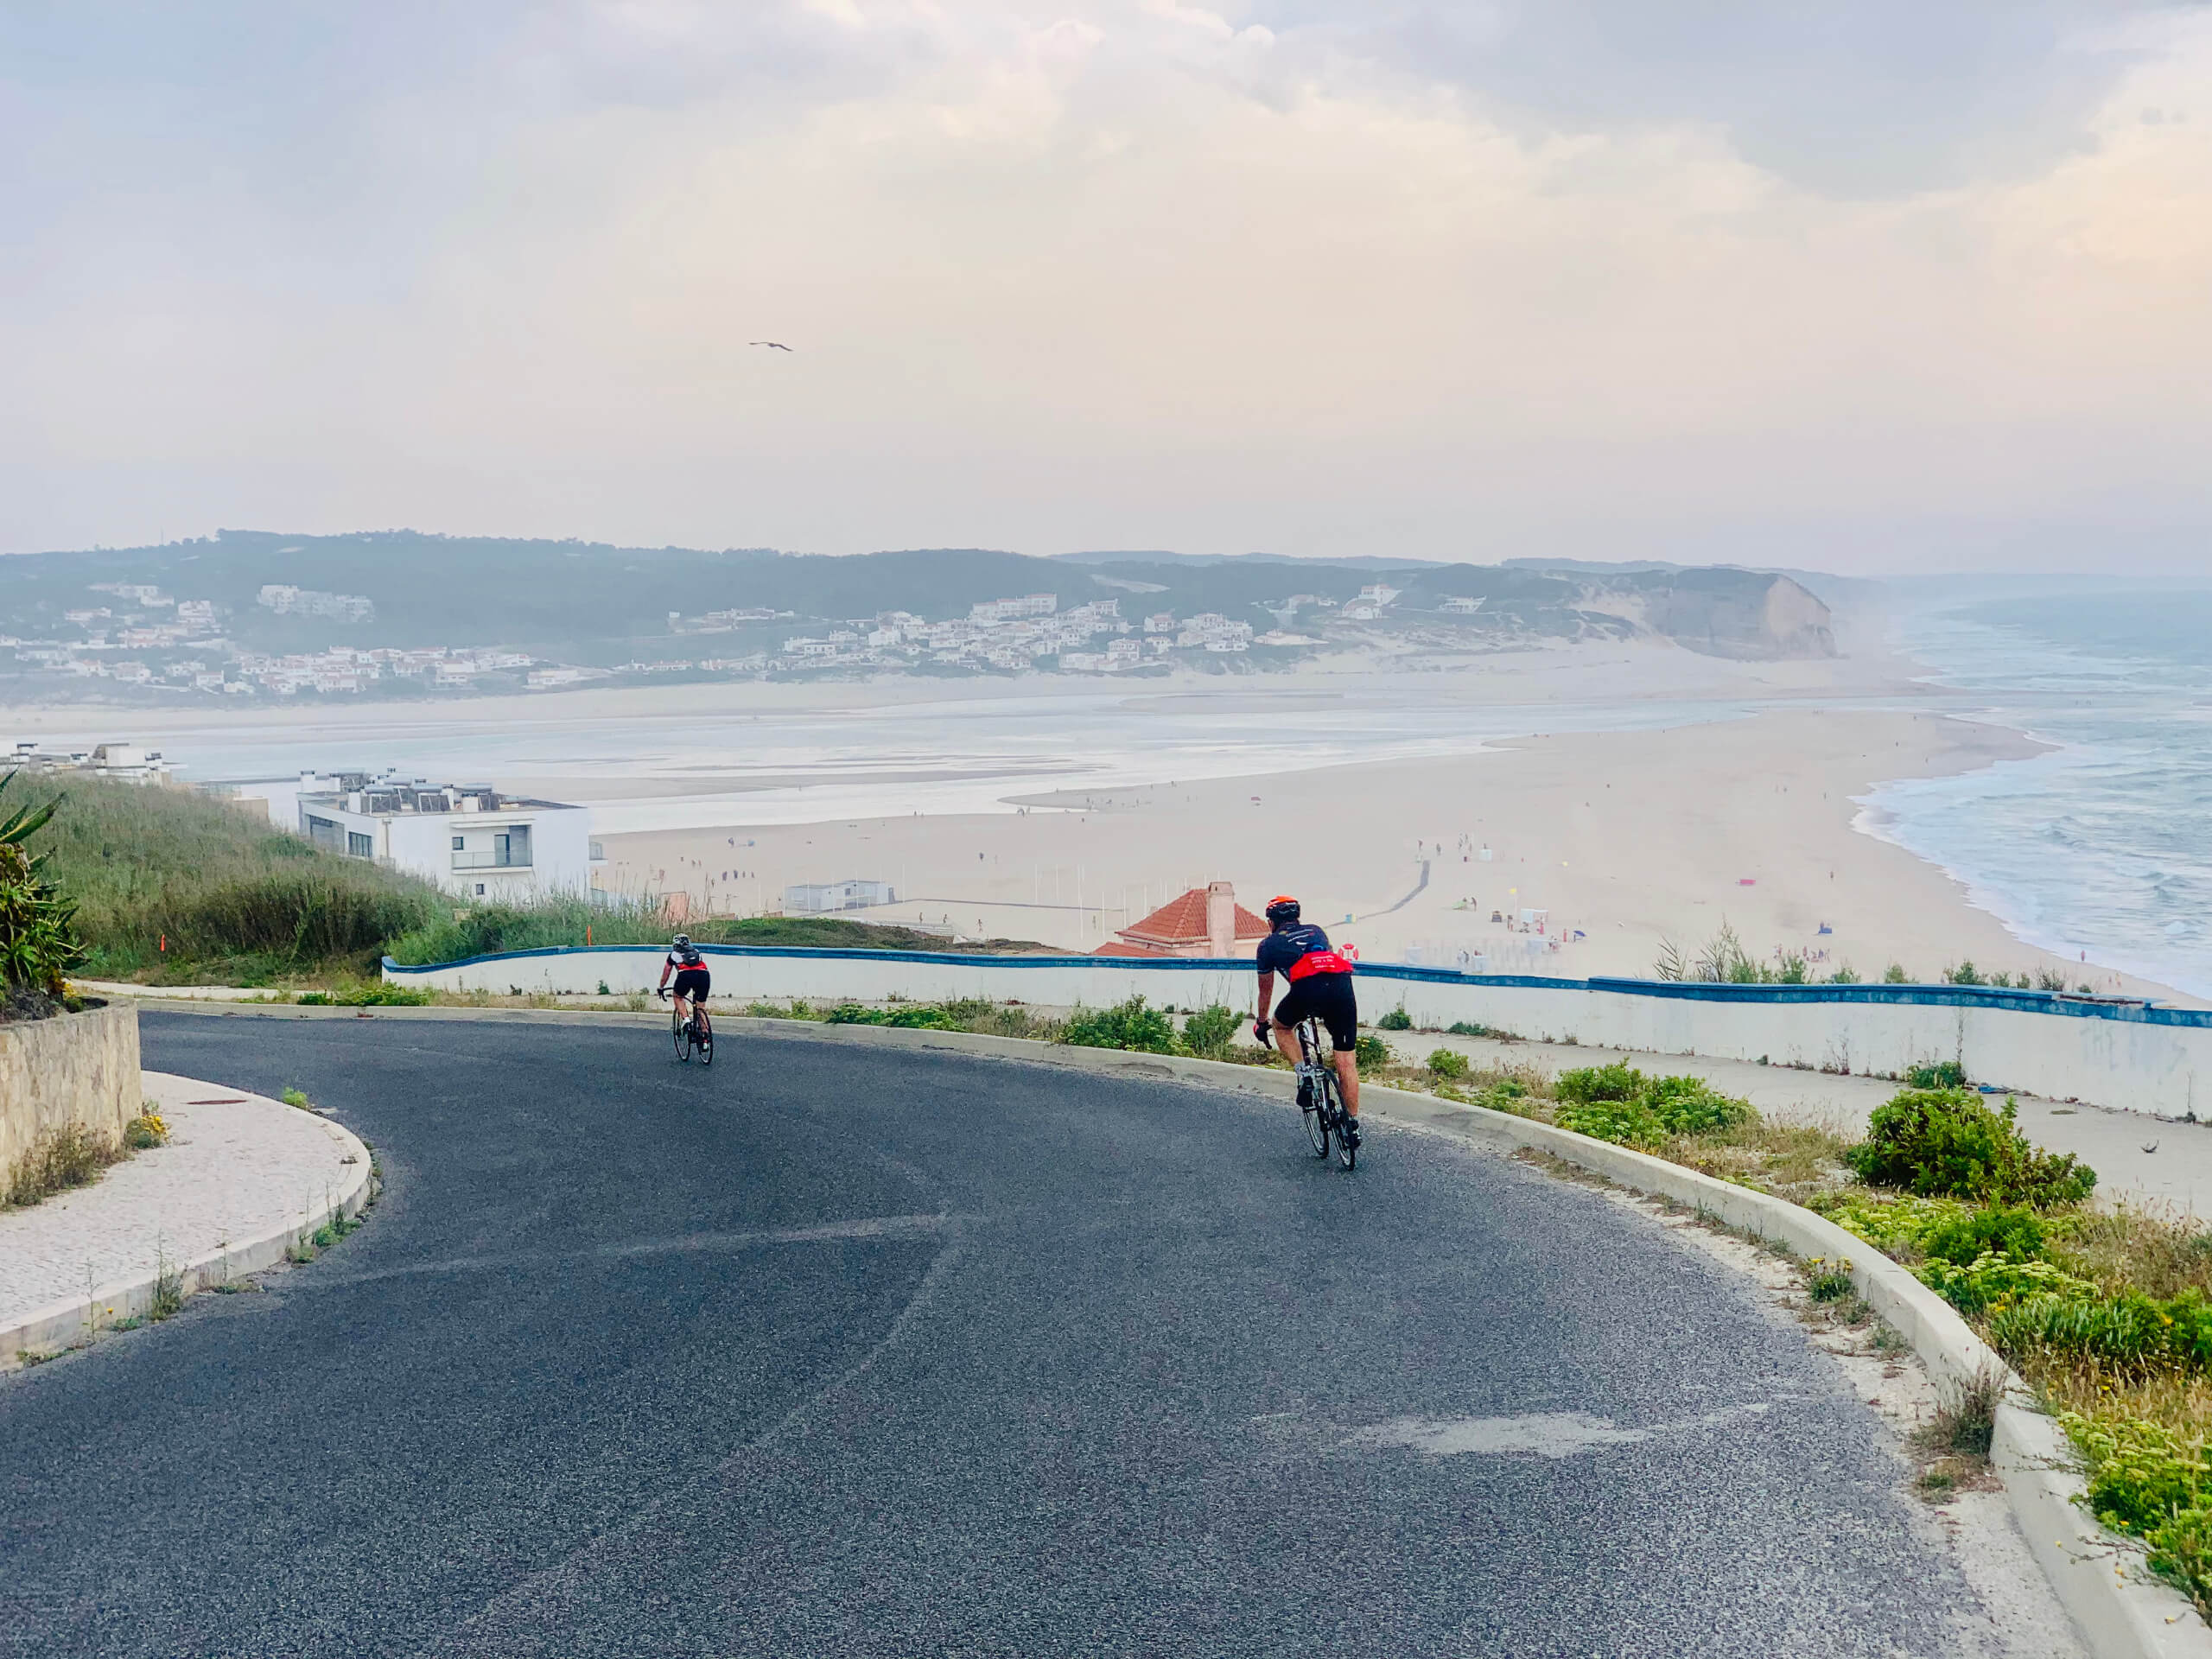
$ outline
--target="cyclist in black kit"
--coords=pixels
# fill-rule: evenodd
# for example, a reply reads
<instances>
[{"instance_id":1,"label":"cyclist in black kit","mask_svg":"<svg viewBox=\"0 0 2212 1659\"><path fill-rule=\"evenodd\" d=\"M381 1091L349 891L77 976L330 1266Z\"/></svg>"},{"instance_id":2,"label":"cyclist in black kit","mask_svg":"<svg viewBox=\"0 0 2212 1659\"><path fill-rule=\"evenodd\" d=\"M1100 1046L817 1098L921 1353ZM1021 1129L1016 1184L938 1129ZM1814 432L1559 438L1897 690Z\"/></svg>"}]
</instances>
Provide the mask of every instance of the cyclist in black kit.
<instances>
[{"instance_id":1,"label":"cyclist in black kit","mask_svg":"<svg viewBox=\"0 0 2212 1659\"><path fill-rule=\"evenodd\" d=\"M1318 1018L1329 1034L1346 1116L1345 1129L1354 1147L1357 1147L1358 1079L1355 1050L1357 1018L1352 982L1353 963L1332 949L1322 928L1300 922L1300 907L1296 899L1280 895L1269 902L1265 912L1272 931L1257 948L1258 994L1255 1037L1268 1041L1275 973L1283 972L1289 988L1273 1011L1272 1040L1294 1067L1301 1060L1294 1027L1308 1016Z\"/></svg>"},{"instance_id":2,"label":"cyclist in black kit","mask_svg":"<svg viewBox=\"0 0 2212 1659\"><path fill-rule=\"evenodd\" d=\"M666 995L671 974L675 979L674 989L678 1020L686 1023L693 1017L694 1007L702 1002L710 991L710 976L702 956L687 935L676 934L665 960L656 995Z\"/></svg>"}]
</instances>

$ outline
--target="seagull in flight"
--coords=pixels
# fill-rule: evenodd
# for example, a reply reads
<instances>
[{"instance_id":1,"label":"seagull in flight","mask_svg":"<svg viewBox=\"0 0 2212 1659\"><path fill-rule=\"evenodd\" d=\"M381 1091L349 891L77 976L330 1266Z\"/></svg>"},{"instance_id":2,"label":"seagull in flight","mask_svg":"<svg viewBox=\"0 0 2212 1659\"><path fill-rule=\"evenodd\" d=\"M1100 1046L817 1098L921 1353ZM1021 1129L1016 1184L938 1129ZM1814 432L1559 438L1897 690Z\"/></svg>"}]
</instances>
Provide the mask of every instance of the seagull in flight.
<instances>
[{"instance_id":1,"label":"seagull in flight","mask_svg":"<svg viewBox=\"0 0 2212 1659\"><path fill-rule=\"evenodd\" d=\"M752 346L763 346L785 351L789 353L793 348L781 342L771 340L755 340L747 343Z\"/></svg>"}]
</instances>

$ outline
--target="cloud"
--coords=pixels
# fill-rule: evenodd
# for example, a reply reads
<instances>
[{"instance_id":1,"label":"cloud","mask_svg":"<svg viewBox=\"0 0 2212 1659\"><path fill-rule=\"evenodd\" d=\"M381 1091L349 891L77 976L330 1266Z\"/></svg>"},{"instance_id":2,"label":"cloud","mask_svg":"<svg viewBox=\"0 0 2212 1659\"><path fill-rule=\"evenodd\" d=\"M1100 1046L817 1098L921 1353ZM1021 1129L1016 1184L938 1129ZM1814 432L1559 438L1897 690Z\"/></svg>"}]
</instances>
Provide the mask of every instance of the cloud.
<instances>
[{"instance_id":1,"label":"cloud","mask_svg":"<svg viewBox=\"0 0 2212 1659\"><path fill-rule=\"evenodd\" d=\"M1415 53L1428 13L1077 0L1053 8L849 2L741 8L632 0L475 16L457 36L432 12L392 14L391 35L297 29L251 63L203 53L168 76L150 48L112 60L51 41L24 56L10 129L43 146L0 196L21 228L0 336L25 395L0 414L5 545L47 545L226 523L385 524L823 548L955 543L1473 554L1773 549L1781 535L1878 563L1920 537L1989 543L1992 524L2107 524L2145 533L2201 524L2212 334L2199 302L2212 275L2212 33L2194 13L2097 20L2035 7L2042 56L1991 21L1979 46L1933 45L1913 87L1972 88L2007 161L1869 190L1779 159L1782 93L1803 39L1770 29L1736 55L1766 84L1724 86L1700 57L1750 27L1737 8L1687 8L1642 87L1623 66L1643 38L1603 8L1496 9L1451 52ZM2102 79L2050 132L2012 117L2064 25ZM1579 29L1622 33L1572 106L1540 63ZM1975 123L1929 115L1951 137L1907 150L1967 155ZM320 89L251 90L355 59ZM435 38L451 54L419 73L403 46Z\"/></svg>"}]
</instances>

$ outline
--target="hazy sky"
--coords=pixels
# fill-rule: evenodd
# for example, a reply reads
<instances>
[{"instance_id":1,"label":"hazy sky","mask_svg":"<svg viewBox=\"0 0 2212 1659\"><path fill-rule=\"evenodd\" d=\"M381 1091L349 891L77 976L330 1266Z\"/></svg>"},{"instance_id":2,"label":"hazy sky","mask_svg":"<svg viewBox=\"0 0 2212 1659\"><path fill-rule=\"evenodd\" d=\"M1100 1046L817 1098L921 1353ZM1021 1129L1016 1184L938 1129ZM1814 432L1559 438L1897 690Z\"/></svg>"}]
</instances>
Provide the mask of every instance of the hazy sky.
<instances>
[{"instance_id":1,"label":"hazy sky","mask_svg":"<svg viewBox=\"0 0 2212 1659\"><path fill-rule=\"evenodd\" d=\"M315 531L386 526L833 551L921 544L1404 555L1746 557L1848 569L2202 566L2212 543L2212 10L2113 0L937 0L321 4L6 0L0 16L0 550L123 543L235 526Z\"/></svg>"}]
</instances>

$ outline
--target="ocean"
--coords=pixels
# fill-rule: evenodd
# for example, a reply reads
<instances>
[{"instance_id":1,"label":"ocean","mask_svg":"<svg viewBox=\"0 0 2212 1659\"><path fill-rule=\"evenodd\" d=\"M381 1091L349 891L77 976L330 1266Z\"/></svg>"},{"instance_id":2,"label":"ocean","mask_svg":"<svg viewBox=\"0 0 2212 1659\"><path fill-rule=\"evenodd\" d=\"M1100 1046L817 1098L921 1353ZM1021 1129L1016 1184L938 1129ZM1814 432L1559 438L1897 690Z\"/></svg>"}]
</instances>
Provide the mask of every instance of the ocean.
<instances>
[{"instance_id":1,"label":"ocean","mask_svg":"<svg viewBox=\"0 0 2212 1659\"><path fill-rule=\"evenodd\" d=\"M2045 753L1960 777L1890 783L1864 798L1860 827L1942 867L2022 939L2066 957L2126 971L2212 1000L2212 590L2078 582L2007 584L2016 591L1995 594L1987 582L1931 583L1901 589L1909 601L1893 622L1893 643L1964 702L1951 711L2012 727L2058 747Z\"/></svg>"}]
</instances>

